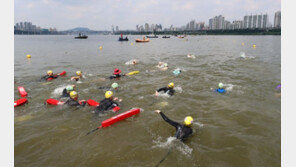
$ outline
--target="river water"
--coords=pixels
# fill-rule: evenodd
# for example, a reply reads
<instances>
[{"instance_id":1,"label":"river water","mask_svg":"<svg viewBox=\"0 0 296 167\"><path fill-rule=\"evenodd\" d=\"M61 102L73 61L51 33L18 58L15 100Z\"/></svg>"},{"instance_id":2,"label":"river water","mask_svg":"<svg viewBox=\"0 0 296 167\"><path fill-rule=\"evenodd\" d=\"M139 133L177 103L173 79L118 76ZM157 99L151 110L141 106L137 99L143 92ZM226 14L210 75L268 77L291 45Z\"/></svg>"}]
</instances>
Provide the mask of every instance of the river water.
<instances>
[{"instance_id":1,"label":"river water","mask_svg":"<svg viewBox=\"0 0 296 167\"><path fill-rule=\"evenodd\" d=\"M160 166L167 167L181 166L218 167L280 166L281 156L281 104L280 91L275 88L281 83L281 36L189 36L183 39L172 37L168 39L150 39L150 43L135 43L134 40L141 36L129 36L130 42L117 42L118 36L107 36L93 35L86 39L77 40L72 36L36 36L14 35L14 99L20 99L16 86L24 86L29 96L29 104L15 108L14 129L14 160L17 167L41 166L60 167L86 166L91 167L124 167L128 166L145 167L155 166L171 148L171 153ZM117 123L87 136L87 132L97 127L104 120L117 114L112 112L106 112L98 117L93 114L94 108L89 106L76 110L67 106L50 106L44 105L44 101L49 98L58 98L65 87L71 84L76 84L79 99L92 99L99 101L103 99L105 90L98 88L102 86L110 86L114 81L104 79L112 74L114 68L119 68L125 73L138 70L139 74L126 77L116 80L120 87L114 94L122 100L120 113L136 107L143 109L140 114ZM183 143L174 139L175 128L166 123L161 116L152 111L159 109L170 118L178 122L182 122L185 116L190 115L194 118L193 135ZM176 91L175 95L171 97L164 96L154 97L154 92L159 88L165 86L170 82L174 82ZM45 75L49 69L56 73L66 70L68 75L49 82L39 82L40 77ZM79 82L69 81L70 77L75 75L76 70L81 70L85 78ZM219 82L223 83L227 91L226 95L213 92ZM169 69L165 71L159 70L156 66L159 61L168 63ZM131 59L140 60L138 65L125 65ZM178 67L183 71L179 76L174 76L172 71ZM187 58L187 54L194 54L196 59ZM26 54L31 54L31 61L26 58Z\"/></svg>"}]
</instances>

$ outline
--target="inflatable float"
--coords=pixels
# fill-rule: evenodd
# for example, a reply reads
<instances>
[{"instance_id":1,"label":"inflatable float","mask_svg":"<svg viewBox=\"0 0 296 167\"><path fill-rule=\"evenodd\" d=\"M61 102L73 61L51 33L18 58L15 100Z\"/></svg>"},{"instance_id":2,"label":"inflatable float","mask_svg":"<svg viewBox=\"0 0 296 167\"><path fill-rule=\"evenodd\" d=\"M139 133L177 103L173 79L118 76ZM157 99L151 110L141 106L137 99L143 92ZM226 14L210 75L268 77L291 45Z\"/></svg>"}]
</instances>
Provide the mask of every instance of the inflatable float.
<instances>
[{"instance_id":1,"label":"inflatable float","mask_svg":"<svg viewBox=\"0 0 296 167\"><path fill-rule=\"evenodd\" d=\"M18 88L19 94L20 92L21 97L26 97L27 96L27 92L25 91L24 87L20 86Z\"/></svg>"},{"instance_id":2,"label":"inflatable float","mask_svg":"<svg viewBox=\"0 0 296 167\"><path fill-rule=\"evenodd\" d=\"M14 101L14 107L20 106L26 103L28 103L27 99L25 98L21 98L21 99Z\"/></svg>"},{"instance_id":3,"label":"inflatable float","mask_svg":"<svg viewBox=\"0 0 296 167\"><path fill-rule=\"evenodd\" d=\"M99 129L107 127L113 124L122 120L130 117L134 115L139 114L141 110L139 109L141 108L135 108L137 109L132 109L117 115L108 119L103 121L100 126L93 130L87 133L87 135L94 132Z\"/></svg>"}]
</instances>

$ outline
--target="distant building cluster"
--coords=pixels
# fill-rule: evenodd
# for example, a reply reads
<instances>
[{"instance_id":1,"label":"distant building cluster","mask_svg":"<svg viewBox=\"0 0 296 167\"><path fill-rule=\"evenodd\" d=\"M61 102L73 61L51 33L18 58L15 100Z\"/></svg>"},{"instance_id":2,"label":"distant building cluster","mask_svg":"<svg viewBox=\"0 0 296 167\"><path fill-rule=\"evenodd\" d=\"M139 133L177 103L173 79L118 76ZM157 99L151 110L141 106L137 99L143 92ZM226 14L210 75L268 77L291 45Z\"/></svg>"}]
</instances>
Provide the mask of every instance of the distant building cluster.
<instances>
[{"instance_id":1,"label":"distant building cluster","mask_svg":"<svg viewBox=\"0 0 296 167\"><path fill-rule=\"evenodd\" d=\"M151 25L150 27L148 23L145 23L144 27L143 25L136 25L136 31L141 32L153 32L162 31L162 25L160 24L151 24Z\"/></svg>"},{"instance_id":2,"label":"distant building cluster","mask_svg":"<svg viewBox=\"0 0 296 167\"><path fill-rule=\"evenodd\" d=\"M57 32L57 29L55 28L50 28L48 29L42 28L39 26L34 25L30 22L18 22L20 23L16 23L14 27L14 30L18 31L29 32L35 33L50 32L50 33Z\"/></svg>"},{"instance_id":3,"label":"distant building cluster","mask_svg":"<svg viewBox=\"0 0 296 167\"><path fill-rule=\"evenodd\" d=\"M175 27L172 25L168 28L164 28L163 31L179 31L190 30L188 31L195 30L227 30L248 29L260 29L277 28L281 28L281 11L279 11L275 13L274 20L274 25L271 24L268 19L268 15L266 14L254 15L247 15L243 17L243 20L235 20L231 22L225 19L225 17L221 15L210 18L209 21L208 25L205 25L205 22L196 22L194 19L185 25L180 27ZM148 32L153 30L151 29L155 29L155 31L162 31L162 29L161 25L157 25L157 23L155 27L153 23L150 27L148 23L147 22L144 26L140 25L136 25L136 30L139 32ZM158 28L156 27L159 26Z\"/></svg>"},{"instance_id":4,"label":"distant building cluster","mask_svg":"<svg viewBox=\"0 0 296 167\"><path fill-rule=\"evenodd\" d=\"M209 19L209 29L212 30L225 30L244 29L265 29L271 27L269 26L268 25L268 15L266 14L262 15L250 15L244 16L244 19L242 20L236 20L231 23L231 22L224 19L226 18L221 15L213 17L214 18Z\"/></svg>"}]
</instances>

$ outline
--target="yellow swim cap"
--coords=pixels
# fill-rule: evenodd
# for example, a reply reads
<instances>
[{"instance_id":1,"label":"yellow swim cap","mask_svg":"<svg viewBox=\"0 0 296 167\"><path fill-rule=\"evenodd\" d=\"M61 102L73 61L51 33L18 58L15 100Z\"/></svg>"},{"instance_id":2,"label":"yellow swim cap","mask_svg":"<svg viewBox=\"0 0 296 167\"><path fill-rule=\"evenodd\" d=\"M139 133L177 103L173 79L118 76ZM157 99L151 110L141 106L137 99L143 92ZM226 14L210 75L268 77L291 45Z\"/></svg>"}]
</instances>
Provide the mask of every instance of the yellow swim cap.
<instances>
[{"instance_id":1,"label":"yellow swim cap","mask_svg":"<svg viewBox=\"0 0 296 167\"><path fill-rule=\"evenodd\" d=\"M187 116L186 118L185 116L184 123L186 126L191 126L193 122L193 118L191 116Z\"/></svg>"},{"instance_id":2,"label":"yellow swim cap","mask_svg":"<svg viewBox=\"0 0 296 167\"><path fill-rule=\"evenodd\" d=\"M70 98L74 99L74 98L78 97L78 95L76 91L71 91L70 94Z\"/></svg>"},{"instance_id":3,"label":"yellow swim cap","mask_svg":"<svg viewBox=\"0 0 296 167\"><path fill-rule=\"evenodd\" d=\"M113 92L111 91L107 91L105 94L105 98L111 98L113 96Z\"/></svg>"},{"instance_id":4,"label":"yellow swim cap","mask_svg":"<svg viewBox=\"0 0 296 167\"><path fill-rule=\"evenodd\" d=\"M81 71L77 71L76 74L77 76L81 76L82 72Z\"/></svg>"},{"instance_id":5,"label":"yellow swim cap","mask_svg":"<svg viewBox=\"0 0 296 167\"><path fill-rule=\"evenodd\" d=\"M25 57L30 58L31 58L31 55L29 54Z\"/></svg>"},{"instance_id":6,"label":"yellow swim cap","mask_svg":"<svg viewBox=\"0 0 296 167\"><path fill-rule=\"evenodd\" d=\"M168 84L169 89L170 88L174 88L174 83L172 82Z\"/></svg>"},{"instance_id":7,"label":"yellow swim cap","mask_svg":"<svg viewBox=\"0 0 296 167\"><path fill-rule=\"evenodd\" d=\"M50 70L48 71L47 72L48 75L52 75L54 73Z\"/></svg>"}]
</instances>

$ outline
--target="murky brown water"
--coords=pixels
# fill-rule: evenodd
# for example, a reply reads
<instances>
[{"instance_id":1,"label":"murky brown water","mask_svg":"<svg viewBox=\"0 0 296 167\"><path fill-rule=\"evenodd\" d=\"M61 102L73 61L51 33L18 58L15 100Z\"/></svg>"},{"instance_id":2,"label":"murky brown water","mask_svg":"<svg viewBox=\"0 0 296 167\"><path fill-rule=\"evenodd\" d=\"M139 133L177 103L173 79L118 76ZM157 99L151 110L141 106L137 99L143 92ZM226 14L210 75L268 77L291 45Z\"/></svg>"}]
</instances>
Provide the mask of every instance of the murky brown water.
<instances>
[{"instance_id":1,"label":"murky brown water","mask_svg":"<svg viewBox=\"0 0 296 167\"><path fill-rule=\"evenodd\" d=\"M167 167L178 166L221 167L266 166L280 166L281 150L281 101L275 88L281 82L281 43L280 36L190 36L185 39L180 39L173 37L169 39L151 39L150 43L140 44L133 41L139 36L129 36L132 41L119 43L116 36L91 36L85 40L75 40L73 36L15 36L14 74L15 78L15 99L20 98L16 86L24 86L30 96L28 105L15 108L15 166L21 167L36 166L68 167L79 166L91 166L124 167L129 166L146 167L155 166L171 147L173 151L160 166ZM110 127L102 129L91 135L85 136L88 131L98 126L100 122L116 114L108 111L100 117L96 117L92 114L93 108L88 106L78 110L65 106L44 106L44 101L49 98L58 98L63 88L74 83L68 79L81 69L85 76L84 80L77 83L77 90L79 94L79 99L93 99L99 101L104 97L104 90L97 89L101 86L110 86L113 81L99 79L109 76L115 67L119 68L125 73L136 70L141 72L136 75L123 78L118 81L120 88L114 95L123 99L120 113L138 106L144 110L141 114L115 124ZM174 135L175 129L162 120L160 116L152 111L159 108L171 119L181 122L185 116L190 115L195 119L193 134L184 144L169 137ZM153 97L155 90L170 83L174 81L177 92L173 97ZM38 81L50 68L55 72L67 71L67 76L59 78L48 84ZM212 92L219 82L223 82L227 90L227 94L223 95ZM155 67L159 61L167 62L170 68L166 71L160 71ZM135 66L129 66L124 63L134 58L141 62ZM171 73L174 69L180 67L184 71L176 77ZM196 59L187 59L187 53L195 54ZM30 61L25 58L27 54L33 55ZM251 47L256 43L256 48ZM103 46L101 51L98 46Z\"/></svg>"}]
</instances>

